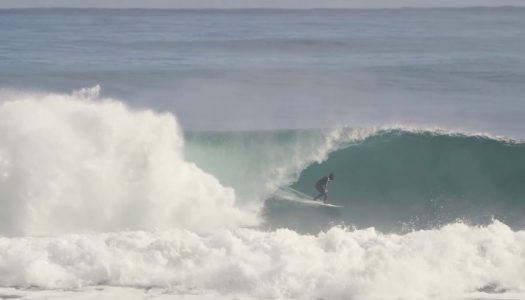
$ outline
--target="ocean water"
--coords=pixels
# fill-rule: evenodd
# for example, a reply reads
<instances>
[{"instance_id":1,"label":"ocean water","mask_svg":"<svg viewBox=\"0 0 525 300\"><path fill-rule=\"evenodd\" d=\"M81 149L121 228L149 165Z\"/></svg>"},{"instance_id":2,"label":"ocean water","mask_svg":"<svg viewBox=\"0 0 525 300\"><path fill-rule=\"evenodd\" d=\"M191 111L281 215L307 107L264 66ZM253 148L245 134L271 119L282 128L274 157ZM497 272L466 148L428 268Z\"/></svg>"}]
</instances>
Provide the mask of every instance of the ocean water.
<instances>
[{"instance_id":1,"label":"ocean water","mask_svg":"<svg viewBox=\"0 0 525 300\"><path fill-rule=\"evenodd\" d=\"M363 10L138 10L53 9L0 10L0 298L57 299L525 299L525 281L525 8L498 8ZM287 200L283 195L295 191L315 197L314 182L332 171L336 179L329 184L329 202L343 207L314 206Z\"/></svg>"}]
</instances>

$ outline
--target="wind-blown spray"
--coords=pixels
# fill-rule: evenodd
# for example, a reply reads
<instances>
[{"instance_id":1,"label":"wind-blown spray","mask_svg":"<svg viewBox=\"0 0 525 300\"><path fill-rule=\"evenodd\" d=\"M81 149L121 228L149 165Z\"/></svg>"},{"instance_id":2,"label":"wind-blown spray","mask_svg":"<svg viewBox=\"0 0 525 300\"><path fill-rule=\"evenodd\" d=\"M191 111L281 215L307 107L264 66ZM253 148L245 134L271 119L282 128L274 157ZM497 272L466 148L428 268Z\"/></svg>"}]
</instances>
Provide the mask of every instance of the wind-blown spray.
<instances>
[{"instance_id":1,"label":"wind-blown spray","mask_svg":"<svg viewBox=\"0 0 525 300\"><path fill-rule=\"evenodd\" d=\"M218 180L184 159L182 148L184 143L182 134L172 114L158 114L151 111L133 111L118 101L97 98L98 88L76 92L71 95L41 94L12 95L0 104L0 232L6 234L51 234L67 232L98 231L110 231L128 229L157 229L179 227L205 231L218 226L233 227L243 224L252 224L255 220L235 207L235 195L232 189L221 185Z\"/></svg>"}]
</instances>

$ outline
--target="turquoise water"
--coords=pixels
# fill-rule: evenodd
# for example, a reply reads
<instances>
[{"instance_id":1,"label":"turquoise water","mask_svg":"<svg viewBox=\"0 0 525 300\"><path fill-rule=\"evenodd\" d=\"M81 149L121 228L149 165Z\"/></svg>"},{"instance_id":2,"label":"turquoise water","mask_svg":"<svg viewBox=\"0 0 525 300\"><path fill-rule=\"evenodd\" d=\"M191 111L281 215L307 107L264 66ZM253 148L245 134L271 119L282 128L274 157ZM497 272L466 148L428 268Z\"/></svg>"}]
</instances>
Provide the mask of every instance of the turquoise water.
<instances>
[{"instance_id":1,"label":"turquoise water","mask_svg":"<svg viewBox=\"0 0 525 300\"><path fill-rule=\"evenodd\" d=\"M347 128L332 142L328 139L330 132L318 130L230 133L196 133L187 135L186 153L188 158L216 176L223 184L234 187L240 199L245 201L266 200L265 215L270 226L287 226L301 231L316 230L328 227L336 223L365 227L372 226L388 231L394 230L436 227L459 220L475 224L485 224L496 218L516 228L524 227L525 208L523 201L525 194L523 183L525 176L525 146L522 141L501 139L495 137L470 135L463 133L426 130L388 129L373 131L362 137L354 130ZM329 203L344 205L343 209L307 206L283 200L271 193L280 187L290 187L314 197L317 193L314 187L316 180L330 173L336 174L336 180L329 184ZM326 154L319 154L320 149L326 149ZM312 221L319 218L319 223Z\"/></svg>"}]
</instances>

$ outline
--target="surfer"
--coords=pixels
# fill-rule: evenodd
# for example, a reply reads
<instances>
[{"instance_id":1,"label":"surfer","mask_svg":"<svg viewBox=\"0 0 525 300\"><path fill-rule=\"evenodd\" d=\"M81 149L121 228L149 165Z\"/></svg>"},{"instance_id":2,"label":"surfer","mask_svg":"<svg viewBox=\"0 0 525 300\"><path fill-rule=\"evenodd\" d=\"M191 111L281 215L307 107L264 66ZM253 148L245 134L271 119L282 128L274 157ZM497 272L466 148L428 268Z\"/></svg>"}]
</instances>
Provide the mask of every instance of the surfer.
<instances>
[{"instance_id":1,"label":"surfer","mask_svg":"<svg viewBox=\"0 0 525 300\"><path fill-rule=\"evenodd\" d=\"M334 176L331 172L328 176L324 177L317 181L315 187L320 194L313 199L316 200L322 197L323 199L323 203L326 203L326 201L328 197L327 192L327 188L328 182L333 180L334 178Z\"/></svg>"}]
</instances>

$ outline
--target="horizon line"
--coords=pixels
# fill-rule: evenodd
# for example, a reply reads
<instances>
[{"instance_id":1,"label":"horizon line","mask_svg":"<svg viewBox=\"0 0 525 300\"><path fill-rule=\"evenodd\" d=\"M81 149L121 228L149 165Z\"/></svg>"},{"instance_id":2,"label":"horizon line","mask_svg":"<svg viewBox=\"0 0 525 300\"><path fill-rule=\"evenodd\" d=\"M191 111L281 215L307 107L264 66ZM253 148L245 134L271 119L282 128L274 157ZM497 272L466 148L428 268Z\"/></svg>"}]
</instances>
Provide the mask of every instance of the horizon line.
<instances>
[{"instance_id":1,"label":"horizon line","mask_svg":"<svg viewBox=\"0 0 525 300\"><path fill-rule=\"evenodd\" d=\"M33 7L0 8L0 10L156 10L154 11L163 10L392 10L413 9L417 10L422 9L422 10L435 9L491 9L512 8L525 9L525 6L508 5L492 6L473 5L471 6L434 6L430 7L416 6L388 7L371 7L367 8L363 7L305 7L301 8L285 7L230 7L226 8L214 7L184 7L174 8L168 7L164 8L158 7L149 8L143 7L70 7L66 6L46 7L37 6Z\"/></svg>"}]
</instances>

